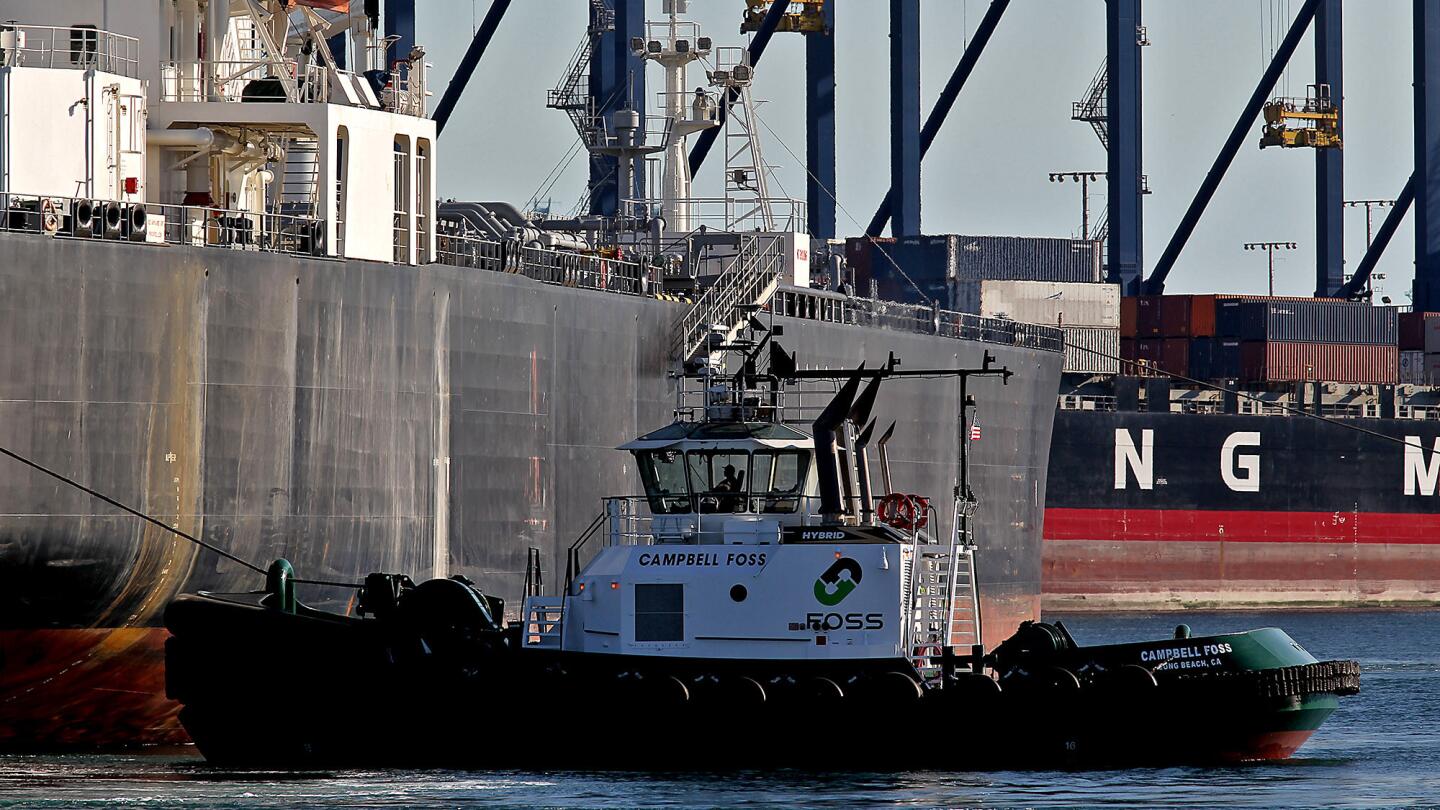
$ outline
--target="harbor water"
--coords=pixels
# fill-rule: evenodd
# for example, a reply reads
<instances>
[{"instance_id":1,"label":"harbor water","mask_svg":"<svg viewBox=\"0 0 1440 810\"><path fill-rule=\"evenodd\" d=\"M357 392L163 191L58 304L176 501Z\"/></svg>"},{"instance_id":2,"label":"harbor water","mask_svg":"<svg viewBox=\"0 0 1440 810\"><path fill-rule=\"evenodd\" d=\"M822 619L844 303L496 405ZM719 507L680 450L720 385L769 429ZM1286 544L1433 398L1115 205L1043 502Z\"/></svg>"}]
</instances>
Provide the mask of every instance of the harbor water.
<instances>
[{"instance_id":1,"label":"harbor water","mask_svg":"<svg viewBox=\"0 0 1440 810\"><path fill-rule=\"evenodd\" d=\"M1319 659L1354 658L1363 663L1361 694L1342 701L1340 709L1289 762L1226 767L1194 767L1083 772L1021 771L974 773L963 770L966 747L985 745L985 729L936 729L920 717L896 717L895 736L882 740L846 740L842 718L820 719L819 745L954 746L956 770L949 772L712 772L701 761L688 773L588 773L547 771L541 751L530 771L373 771L293 773L221 771L207 766L191 748L137 754L0 756L0 808L129 806L233 808L324 807L497 807L934 806L1396 807L1440 804L1440 611L1349 611L1058 616L1083 645L1168 636L1181 621L1198 635L1262 626L1282 627ZM600 710L555 733L556 746L603 746L608 725L637 719L608 717ZM1147 734L1170 735L1229 719L1176 707L1173 714L1156 717ZM377 728L404 735L402 721L377 717ZM663 745L665 717L654 717L657 741ZM275 734L284 734L284 711L277 707ZM503 727L476 733L505 735Z\"/></svg>"}]
</instances>

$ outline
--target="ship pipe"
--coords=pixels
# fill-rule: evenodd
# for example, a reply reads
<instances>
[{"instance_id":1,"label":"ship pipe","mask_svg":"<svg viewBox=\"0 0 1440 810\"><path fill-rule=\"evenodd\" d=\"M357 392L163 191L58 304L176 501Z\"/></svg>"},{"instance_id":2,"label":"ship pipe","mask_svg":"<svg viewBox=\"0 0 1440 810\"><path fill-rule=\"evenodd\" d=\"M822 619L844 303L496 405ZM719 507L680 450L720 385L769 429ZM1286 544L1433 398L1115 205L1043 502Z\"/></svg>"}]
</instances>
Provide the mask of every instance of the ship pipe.
<instances>
[{"instance_id":1,"label":"ship pipe","mask_svg":"<svg viewBox=\"0 0 1440 810\"><path fill-rule=\"evenodd\" d=\"M1348 299L1357 299L1365 288L1373 270L1414 200L1416 188L1416 176L1412 174L1391 208L1351 279L1343 285L1335 294L1335 298Z\"/></svg>"},{"instance_id":2,"label":"ship pipe","mask_svg":"<svg viewBox=\"0 0 1440 810\"><path fill-rule=\"evenodd\" d=\"M859 387L865 366L863 362L811 425L815 452L822 521L829 524L838 523L843 510L841 496L835 431L840 427L850 410Z\"/></svg>"},{"instance_id":3,"label":"ship pipe","mask_svg":"<svg viewBox=\"0 0 1440 810\"><path fill-rule=\"evenodd\" d=\"M731 87L727 92L723 103L719 105L716 118L717 125L701 131L689 157L690 174L693 178L698 172L724 125L728 115L728 108L739 100L739 91ZM788 7L790 0L774 0L767 12L747 49L749 65L753 68L757 66L771 38Z\"/></svg>"},{"instance_id":4,"label":"ship pipe","mask_svg":"<svg viewBox=\"0 0 1440 810\"><path fill-rule=\"evenodd\" d=\"M442 133L450 116L463 93L506 12L511 4L511 0L493 0L491 5L460 62L452 79L448 85L432 117L435 123L437 137Z\"/></svg>"},{"instance_id":5,"label":"ship pipe","mask_svg":"<svg viewBox=\"0 0 1440 810\"><path fill-rule=\"evenodd\" d=\"M1195 228L1256 119L1314 17L1321 0L1306 0L1238 118L1229 136L1225 142L1149 278L1144 283L1144 293L1151 295L1163 294L1165 280Z\"/></svg>"},{"instance_id":6,"label":"ship pipe","mask_svg":"<svg viewBox=\"0 0 1440 810\"><path fill-rule=\"evenodd\" d=\"M865 522L869 523L872 505L870 489L868 458L864 450L870 436L862 431L862 436L852 441L851 465L847 469L847 476L853 473L855 484L852 490L858 502L852 510L852 514L862 515ZM850 425L856 430L871 422L870 416L875 403L882 379L879 375L872 377L855 401L847 416Z\"/></svg>"},{"instance_id":7,"label":"ship pipe","mask_svg":"<svg viewBox=\"0 0 1440 810\"><path fill-rule=\"evenodd\" d=\"M974 35L928 116L920 132L920 155L922 160L930 148L1008 6L1011 0L992 0ZM895 190L892 186L887 193L866 230L866 234L873 237L881 234L891 218Z\"/></svg>"},{"instance_id":8,"label":"ship pipe","mask_svg":"<svg viewBox=\"0 0 1440 810\"><path fill-rule=\"evenodd\" d=\"M882 480L882 485L887 496L893 492L887 445L894 433L896 424L893 420L891 424L877 442Z\"/></svg>"},{"instance_id":9,"label":"ship pipe","mask_svg":"<svg viewBox=\"0 0 1440 810\"><path fill-rule=\"evenodd\" d=\"M854 449L858 480L859 494L861 507L860 512L862 524L872 524L874 515L873 506L874 502L868 456L868 446L875 427L875 421L871 420L855 441Z\"/></svg>"}]
</instances>

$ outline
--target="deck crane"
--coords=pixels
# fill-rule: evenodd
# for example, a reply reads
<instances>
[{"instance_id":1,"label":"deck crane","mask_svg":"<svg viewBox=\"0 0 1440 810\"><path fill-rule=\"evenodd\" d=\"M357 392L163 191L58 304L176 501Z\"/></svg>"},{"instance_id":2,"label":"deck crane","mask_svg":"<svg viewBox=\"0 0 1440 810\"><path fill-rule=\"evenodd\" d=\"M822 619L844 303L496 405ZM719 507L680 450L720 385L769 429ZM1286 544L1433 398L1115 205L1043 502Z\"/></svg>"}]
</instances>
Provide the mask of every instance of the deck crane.
<instances>
[{"instance_id":1,"label":"deck crane","mask_svg":"<svg viewBox=\"0 0 1440 810\"><path fill-rule=\"evenodd\" d=\"M1264 128L1259 147L1277 146L1289 148L1304 147L1323 149L1343 147L1340 135L1340 107L1332 97L1330 84L1313 84L1308 86L1306 98L1274 98L1263 107Z\"/></svg>"}]
</instances>

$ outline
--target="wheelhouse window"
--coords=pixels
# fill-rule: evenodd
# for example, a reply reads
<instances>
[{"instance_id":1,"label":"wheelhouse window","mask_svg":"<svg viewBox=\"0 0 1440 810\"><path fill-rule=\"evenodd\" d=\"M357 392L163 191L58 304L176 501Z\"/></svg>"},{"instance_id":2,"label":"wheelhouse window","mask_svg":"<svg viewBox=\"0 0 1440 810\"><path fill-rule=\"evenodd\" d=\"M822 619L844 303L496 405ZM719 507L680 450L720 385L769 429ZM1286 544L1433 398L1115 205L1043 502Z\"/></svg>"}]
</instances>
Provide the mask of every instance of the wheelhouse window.
<instances>
[{"instance_id":1,"label":"wheelhouse window","mask_svg":"<svg viewBox=\"0 0 1440 810\"><path fill-rule=\"evenodd\" d=\"M701 513L742 512L746 510L748 502L748 488L747 479L751 454L744 451L722 450L692 451L686 453L692 491L696 497L698 509Z\"/></svg>"},{"instance_id":2,"label":"wheelhouse window","mask_svg":"<svg viewBox=\"0 0 1440 810\"><path fill-rule=\"evenodd\" d=\"M757 451L753 457L750 490L755 506L754 511L765 513L795 513L799 507L808 470L809 454L800 451L778 450Z\"/></svg>"},{"instance_id":3,"label":"wheelhouse window","mask_svg":"<svg viewBox=\"0 0 1440 810\"><path fill-rule=\"evenodd\" d=\"M639 469L651 510L654 514L671 514L692 512L690 493L687 483L684 458L682 452L671 450L661 450L638 454Z\"/></svg>"}]
</instances>

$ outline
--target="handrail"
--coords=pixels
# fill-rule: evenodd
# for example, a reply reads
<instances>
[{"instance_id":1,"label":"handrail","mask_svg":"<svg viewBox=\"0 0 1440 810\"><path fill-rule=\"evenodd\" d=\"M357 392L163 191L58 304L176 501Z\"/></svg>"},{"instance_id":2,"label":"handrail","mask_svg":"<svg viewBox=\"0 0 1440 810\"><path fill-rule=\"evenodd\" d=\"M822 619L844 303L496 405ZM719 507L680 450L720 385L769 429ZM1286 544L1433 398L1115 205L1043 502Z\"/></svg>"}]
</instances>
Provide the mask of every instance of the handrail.
<instances>
[{"instance_id":1,"label":"handrail","mask_svg":"<svg viewBox=\"0 0 1440 810\"><path fill-rule=\"evenodd\" d=\"M0 25L0 66L94 70L138 78L139 42L136 38L93 27L79 26L50 26L7 23Z\"/></svg>"},{"instance_id":2,"label":"handrail","mask_svg":"<svg viewBox=\"0 0 1440 810\"><path fill-rule=\"evenodd\" d=\"M569 593L575 576L579 571L579 552L604 523L608 515L603 510L570 546L567 552L565 583L565 594Z\"/></svg>"}]
</instances>

